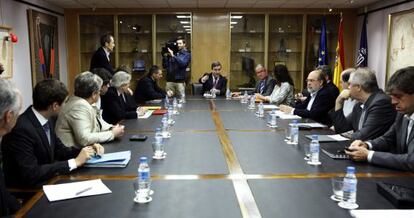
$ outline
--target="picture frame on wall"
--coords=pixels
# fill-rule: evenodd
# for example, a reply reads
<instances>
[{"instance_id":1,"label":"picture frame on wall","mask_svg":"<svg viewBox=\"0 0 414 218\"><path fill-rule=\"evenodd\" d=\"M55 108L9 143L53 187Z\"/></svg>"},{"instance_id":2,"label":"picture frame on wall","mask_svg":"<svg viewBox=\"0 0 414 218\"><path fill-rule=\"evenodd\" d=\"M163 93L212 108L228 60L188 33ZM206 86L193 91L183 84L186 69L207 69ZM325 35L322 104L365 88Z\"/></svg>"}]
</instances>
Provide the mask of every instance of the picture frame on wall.
<instances>
[{"instance_id":1,"label":"picture frame on wall","mask_svg":"<svg viewBox=\"0 0 414 218\"><path fill-rule=\"evenodd\" d=\"M0 41L1 39L0 46L0 63L3 65L4 71L0 76L0 78L9 79L11 79L13 75L13 46L12 42L10 38L10 33L12 33L12 28L10 27L4 26L0 26Z\"/></svg>"},{"instance_id":2,"label":"picture frame on wall","mask_svg":"<svg viewBox=\"0 0 414 218\"><path fill-rule=\"evenodd\" d=\"M52 78L59 79L59 74L60 70L59 66L58 29L58 18L52 15L43 13L32 9L28 9L29 34L31 57L32 85L34 87L36 83L44 79Z\"/></svg>"},{"instance_id":3,"label":"picture frame on wall","mask_svg":"<svg viewBox=\"0 0 414 218\"><path fill-rule=\"evenodd\" d=\"M396 13L389 14L388 33L387 51L386 74L386 83L393 74L399 69L409 66L413 65L412 53L414 50L414 29L411 27L414 22L414 8Z\"/></svg>"}]
</instances>

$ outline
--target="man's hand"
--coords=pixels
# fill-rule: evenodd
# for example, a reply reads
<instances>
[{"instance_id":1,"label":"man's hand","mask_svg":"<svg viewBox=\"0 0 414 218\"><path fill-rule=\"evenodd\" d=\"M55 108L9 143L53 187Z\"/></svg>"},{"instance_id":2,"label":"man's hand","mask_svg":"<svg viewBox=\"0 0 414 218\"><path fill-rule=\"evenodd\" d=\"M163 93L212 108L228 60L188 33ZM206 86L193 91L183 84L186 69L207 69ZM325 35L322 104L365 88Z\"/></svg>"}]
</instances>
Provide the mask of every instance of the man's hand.
<instances>
[{"instance_id":1,"label":"man's hand","mask_svg":"<svg viewBox=\"0 0 414 218\"><path fill-rule=\"evenodd\" d=\"M118 125L113 126L112 128L112 132L114 135L114 137L119 137L123 135L124 133L124 126L122 125L116 124Z\"/></svg>"},{"instance_id":2,"label":"man's hand","mask_svg":"<svg viewBox=\"0 0 414 218\"><path fill-rule=\"evenodd\" d=\"M304 96L303 97L302 93L299 93L295 95L295 100L301 101L302 102L306 100L308 98Z\"/></svg>"},{"instance_id":3,"label":"man's hand","mask_svg":"<svg viewBox=\"0 0 414 218\"><path fill-rule=\"evenodd\" d=\"M147 109L142 107L138 107L137 110L138 117L139 116L143 116L147 111Z\"/></svg>"},{"instance_id":4,"label":"man's hand","mask_svg":"<svg viewBox=\"0 0 414 218\"><path fill-rule=\"evenodd\" d=\"M97 155L103 155L104 153L104 147L101 145L97 143L96 143L92 145L91 145Z\"/></svg>"},{"instance_id":5,"label":"man's hand","mask_svg":"<svg viewBox=\"0 0 414 218\"><path fill-rule=\"evenodd\" d=\"M292 107L285 105L280 105L279 107L280 111L285 112L283 113L291 114L291 113L293 109Z\"/></svg>"},{"instance_id":6,"label":"man's hand","mask_svg":"<svg viewBox=\"0 0 414 218\"><path fill-rule=\"evenodd\" d=\"M128 89L128 93L131 95L133 95L133 91L129 88Z\"/></svg>"},{"instance_id":7,"label":"man's hand","mask_svg":"<svg viewBox=\"0 0 414 218\"><path fill-rule=\"evenodd\" d=\"M368 156L369 150L366 148L362 146L358 147L352 148L350 146L349 150L350 148L350 151L346 150L345 151L346 154L350 155L351 159L355 161L366 161Z\"/></svg>"},{"instance_id":8,"label":"man's hand","mask_svg":"<svg viewBox=\"0 0 414 218\"><path fill-rule=\"evenodd\" d=\"M339 110L343 108L343 104L345 100L350 98L350 90L348 89L344 89L339 95L336 100L335 107L335 111Z\"/></svg>"},{"instance_id":9,"label":"man's hand","mask_svg":"<svg viewBox=\"0 0 414 218\"><path fill-rule=\"evenodd\" d=\"M209 77L210 76L206 75L201 78L201 82L204 83L208 80Z\"/></svg>"},{"instance_id":10,"label":"man's hand","mask_svg":"<svg viewBox=\"0 0 414 218\"><path fill-rule=\"evenodd\" d=\"M360 147L368 148L368 145L364 142L360 140L357 140L353 141L349 147L351 149L357 148Z\"/></svg>"},{"instance_id":11,"label":"man's hand","mask_svg":"<svg viewBox=\"0 0 414 218\"><path fill-rule=\"evenodd\" d=\"M231 95L232 97L236 98L240 96L241 94L241 92L232 92Z\"/></svg>"},{"instance_id":12,"label":"man's hand","mask_svg":"<svg viewBox=\"0 0 414 218\"><path fill-rule=\"evenodd\" d=\"M170 97L172 97L174 94L172 90L168 90L167 92L167 96Z\"/></svg>"},{"instance_id":13,"label":"man's hand","mask_svg":"<svg viewBox=\"0 0 414 218\"><path fill-rule=\"evenodd\" d=\"M76 165L78 167L82 166L83 164L95 154L95 150L90 146L88 146L83 148L75 159Z\"/></svg>"},{"instance_id":14,"label":"man's hand","mask_svg":"<svg viewBox=\"0 0 414 218\"><path fill-rule=\"evenodd\" d=\"M266 97L258 93L255 93L255 99L258 100L263 101L267 101Z\"/></svg>"},{"instance_id":15,"label":"man's hand","mask_svg":"<svg viewBox=\"0 0 414 218\"><path fill-rule=\"evenodd\" d=\"M170 55L170 56L174 57L174 53L171 49L167 47L168 51Z\"/></svg>"}]
</instances>

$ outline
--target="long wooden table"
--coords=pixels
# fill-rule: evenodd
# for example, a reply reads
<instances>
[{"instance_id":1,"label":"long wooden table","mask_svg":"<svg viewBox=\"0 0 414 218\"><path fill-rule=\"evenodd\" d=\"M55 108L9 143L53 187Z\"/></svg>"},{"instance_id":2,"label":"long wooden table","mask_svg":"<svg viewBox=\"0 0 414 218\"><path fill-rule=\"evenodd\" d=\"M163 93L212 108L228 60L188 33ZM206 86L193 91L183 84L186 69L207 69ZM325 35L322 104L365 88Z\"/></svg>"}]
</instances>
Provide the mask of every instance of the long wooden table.
<instances>
[{"instance_id":1,"label":"long wooden table","mask_svg":"<svg viewBox=\"0 0 414 218\"><path fill-rule=\"evenodd\" d=\"M209 217L350 217L349 212L338 207L336 203L329 198L332 193L330 178L339 175L344 175L346 166L355 166L358 179L357 201L361 209L394 208L391 204L376 192L376 182L385 181L408 185L413 181L413 174L374 166L364 163L356 163L349 160L334 160L320 153L321 166L309 166L304 159L304 146L310 142L304 135L332 133L330 129L323 129L307 131L300 131L300 137L298 146L287 145L284 139L285 130L290 120L278 120L278 128L274 129L267 127L265 118L259 118L254 115L254 111L248 110L246 105L234 100L217 99L213 100L190 98L184 106L179 115L175 117L175 123L172 129L172 137L166 141L167 158L163 160L152 160L152 143L155 129L161 125L161 116L154 116L144 120L125 120L126 133L122 138L104 145L107 152L131 150L132 154L131 160L126 168L82 168L70 175L55 177L50 184L100 178L112 190L111 194L95 196L50 203L41 190L19 211L18 216L33 217ZM133 181L137 178L138 158L146 155L150 162L154 190L153 201L147 204L137 204L133 202ZM148 135L148 140L144 142L132 142L127 139L132 135L140 133ZM338 143L321 143L321 148L339 145ZM302 122L312 122L303 118Z\"/></svg>"}]
</instances>

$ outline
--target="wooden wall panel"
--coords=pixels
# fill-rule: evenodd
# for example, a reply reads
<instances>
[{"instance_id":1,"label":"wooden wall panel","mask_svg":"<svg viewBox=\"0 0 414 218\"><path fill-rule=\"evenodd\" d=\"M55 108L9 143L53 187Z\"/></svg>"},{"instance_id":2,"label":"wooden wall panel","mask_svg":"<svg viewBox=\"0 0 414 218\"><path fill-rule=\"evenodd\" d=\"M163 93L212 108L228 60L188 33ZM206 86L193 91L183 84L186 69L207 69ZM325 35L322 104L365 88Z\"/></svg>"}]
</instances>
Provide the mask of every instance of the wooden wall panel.
<instances>
[{"instance_id":1,"label":"wooden wall panel","mask_svg":"<svg viewBox=\"0 0 414 218\"><path fill-rule=\"evenodd\" d=\"M192 69L191 81L195 84L198 80L205 72L210 72L212 62L216 60L221 61L223 69L221 73L228 78L230 69L230 22L229 13L193 13L192 36L192 61L191 65Z\"/></svg>"},{"instance_id":2,"label":"wooden wall panel","mask_svg":"<svg viewBox=\"0 0 414 218\"><path fill-rule=\"evenodd\" d=\"M344 39L345 61L345 68L354 67L355 63L355 58L356 52L358 48L356 48L356 44L357 38L356 40L357 32L355 31L361 31L356 29L357 25L356 22L358 17L357 16L357 12L355 11L350 11L348 12L343 14L344 35Z\"/></svg>"},{"instance_id":3,"label":"wooden wall panel","mask_svg":"<svg viewBox=\"0 0 414 218\"><path fill-rule=\"evenodd\" d=\"M80 59L79 57L80 53L79 32L78 13L71 11L65 11L66 28L66 32L67 54L67 79L68 83L67 86L70 93L73 93L74 89L74 79L77 74L80 73Z\"/></svg>"}]
</instances>

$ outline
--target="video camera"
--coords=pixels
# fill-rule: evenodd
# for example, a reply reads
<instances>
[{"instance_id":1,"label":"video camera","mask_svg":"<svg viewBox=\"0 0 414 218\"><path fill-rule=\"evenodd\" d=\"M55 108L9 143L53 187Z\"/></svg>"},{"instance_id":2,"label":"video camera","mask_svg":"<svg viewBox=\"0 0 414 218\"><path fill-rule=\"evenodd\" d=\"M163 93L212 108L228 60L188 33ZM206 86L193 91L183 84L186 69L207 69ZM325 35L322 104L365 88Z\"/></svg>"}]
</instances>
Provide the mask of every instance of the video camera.
<instances>
[{"instance_id":1,"label":"video camera","mask_svg":"<svg viewBox=\"0 0 414 218\"><path fill-rule=\"evenodd\" d=\"M167 56L169 53L168 48L170 48L173 52L174 54L178 54L177 53L179 49L178 50L178 45L176 41L177 40L171 40L167 42L166 42L164 47L162 47L162 51L161 52L162 56Z\"/></svg>"}]
</instances>

